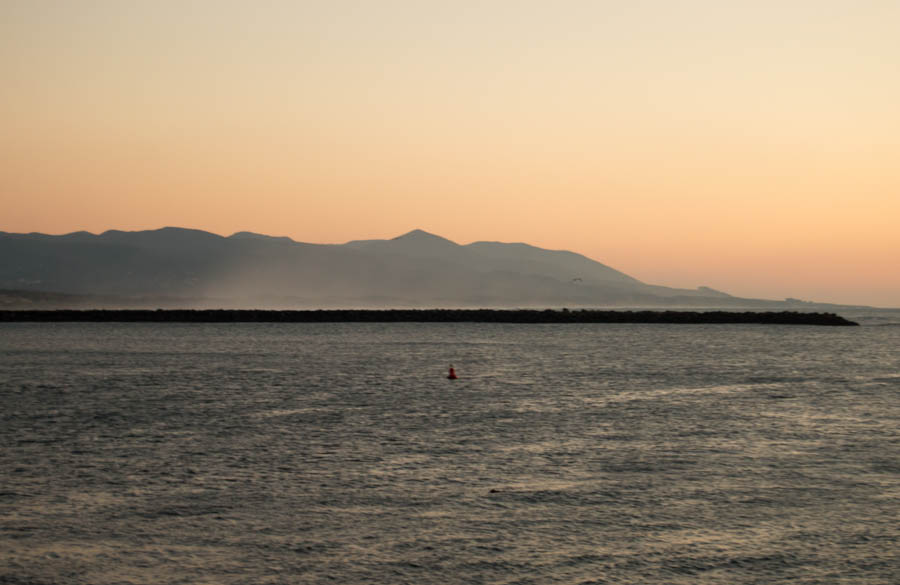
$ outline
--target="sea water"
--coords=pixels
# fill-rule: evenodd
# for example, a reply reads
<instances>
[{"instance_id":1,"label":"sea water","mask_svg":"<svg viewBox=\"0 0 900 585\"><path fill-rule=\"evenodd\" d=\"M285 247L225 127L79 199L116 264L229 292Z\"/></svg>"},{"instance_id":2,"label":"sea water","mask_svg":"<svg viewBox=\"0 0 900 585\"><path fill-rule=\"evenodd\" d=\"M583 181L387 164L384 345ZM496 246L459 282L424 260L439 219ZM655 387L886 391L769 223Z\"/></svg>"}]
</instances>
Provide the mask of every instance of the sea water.
<instances>
[{"instance_id":1,"label":"sea water","mask_svg":"<svg viewBox=\"0 0 900 585\"><path fill-rule=\"evenodd\" d=\"M897 585L900 572L900 312L854 314L863 327L594 324L540 325L476 324L76 324L0 324L0 584L239 583L731 584L770 583ZM461 378L445 379L451 363Z\"/></svg>"}]
</instances>

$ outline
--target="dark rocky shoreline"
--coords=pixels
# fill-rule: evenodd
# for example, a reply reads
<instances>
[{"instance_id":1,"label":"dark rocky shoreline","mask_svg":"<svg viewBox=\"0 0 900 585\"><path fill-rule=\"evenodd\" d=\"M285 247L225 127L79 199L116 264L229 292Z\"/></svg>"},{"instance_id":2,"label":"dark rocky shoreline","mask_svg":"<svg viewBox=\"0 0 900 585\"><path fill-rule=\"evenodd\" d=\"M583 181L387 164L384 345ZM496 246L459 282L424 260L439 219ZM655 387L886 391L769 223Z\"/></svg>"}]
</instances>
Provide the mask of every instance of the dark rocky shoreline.
<instances>
[{"instance_id":1,"label":"dark rocky shoreline","mask_svg":"<svg viewBox=\"0 0 900 585\"><path fill-rule=\"evenodd\" d=\"M786 311L774 312L684 311L550 310L437 309L342 310L157 310L0 310L0 322L184 322L207 323L246 322L462 322L501 323L657 323L680 324L771 324L794 325L855 326L859 325L833 313L817 313Z\"/></svg>"}]
</instances>

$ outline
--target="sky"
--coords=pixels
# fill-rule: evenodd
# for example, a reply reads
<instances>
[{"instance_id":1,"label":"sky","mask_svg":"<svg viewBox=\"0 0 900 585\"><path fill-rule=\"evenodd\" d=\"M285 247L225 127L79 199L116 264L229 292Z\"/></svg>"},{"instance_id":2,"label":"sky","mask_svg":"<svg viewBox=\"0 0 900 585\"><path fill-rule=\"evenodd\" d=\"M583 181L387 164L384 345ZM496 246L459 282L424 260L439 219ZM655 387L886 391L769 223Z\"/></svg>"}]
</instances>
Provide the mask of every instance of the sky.
<instances>
[{"instance_id":1,"label":"sky","mask_svg":"<svg viewBox=\"0 0 900 585\"><path fill-rule=\"evenodd\" d=\"M244 230L320 243L393 237L418 228L464 243L481 240L516 242L576 251L648 283L689 288L706 285L738 296L900 307L900 2L893 0L599 0L587 1L263 0L0 0L0 231L56 233L189 227L226 235Z\"/></svg>"}]
</instances>

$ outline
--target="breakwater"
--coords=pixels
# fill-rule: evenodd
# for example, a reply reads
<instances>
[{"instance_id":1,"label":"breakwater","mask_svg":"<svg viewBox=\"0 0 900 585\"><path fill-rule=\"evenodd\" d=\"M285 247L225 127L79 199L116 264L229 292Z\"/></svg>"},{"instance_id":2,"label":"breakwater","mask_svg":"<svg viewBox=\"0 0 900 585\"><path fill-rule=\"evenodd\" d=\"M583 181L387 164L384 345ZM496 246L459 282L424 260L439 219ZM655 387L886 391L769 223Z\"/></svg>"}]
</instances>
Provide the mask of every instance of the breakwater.
<instances>
[{"instance_id":1,"label":"breakwater","mask_svg":"<svg viewBox=\"0 0 900 585\"><path fill-rule=\"evenodd\" d=\"M447 322L524 323L658 323L681 324L773 324L796 325L852 326L859 324L832 313L793 312L669 311L554 310L436 309L341 310L158 310L0 310L0 322L187 322L210 323L246 322Z\"/></svg>"}]
</instances>

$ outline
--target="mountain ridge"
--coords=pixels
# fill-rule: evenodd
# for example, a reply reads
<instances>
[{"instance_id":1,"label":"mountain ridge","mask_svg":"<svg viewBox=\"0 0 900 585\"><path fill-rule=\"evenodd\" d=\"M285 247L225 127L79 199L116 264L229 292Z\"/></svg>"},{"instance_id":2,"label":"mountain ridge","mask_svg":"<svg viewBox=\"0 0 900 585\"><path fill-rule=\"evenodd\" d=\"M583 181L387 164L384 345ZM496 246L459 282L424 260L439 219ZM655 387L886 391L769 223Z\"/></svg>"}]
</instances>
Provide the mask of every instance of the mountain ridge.
<instances>
[{"instance_id":1,"label":"mountain ridge","mask_svg":"<svg viewBox=\"0 0 900 585\"><path fill-rule=\"evenodd\" d=\"M0 289L101 297L189 299L195 304L203 299L231 306L328 306L369 307L432 306L436 307L617 306L719 305L745 300L709 288L681 289L649 284L573 251L544 249L524 243L478 241L463 245L418 228L390 239L353 240L343 244L315 244L245 231L223 236L202 230L169 226L153 230L107 230L99 234L81 231L61 235L0 233Z\"/></svg>"}]
</instances>

